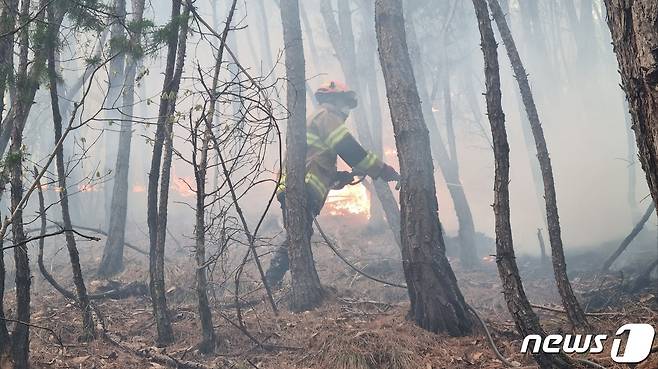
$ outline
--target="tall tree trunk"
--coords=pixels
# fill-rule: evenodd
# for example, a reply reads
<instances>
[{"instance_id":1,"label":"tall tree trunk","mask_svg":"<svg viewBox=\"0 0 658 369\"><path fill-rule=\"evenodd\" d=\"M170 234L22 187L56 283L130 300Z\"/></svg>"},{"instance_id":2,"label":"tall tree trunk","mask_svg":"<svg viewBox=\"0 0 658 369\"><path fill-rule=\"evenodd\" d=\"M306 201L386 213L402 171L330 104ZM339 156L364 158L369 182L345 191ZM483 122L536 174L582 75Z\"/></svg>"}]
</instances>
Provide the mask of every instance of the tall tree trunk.
<instances>
[{"instance_id":1,"label":"tall tree trunk","mask_svg":"<svg viewBox=\"0 0 658 369\"><path fill-rule=\"evenodd\" d=\"M287 233L292 284L291 310L296 311L308 310L316 307L322 302L323 292L315 267L310 242L310 217L307 208L307 199L305 187L306 129L305 72L305 63L298 0L282 0L280 8L283 30L287 84L287 105L289 116L287 126L286 149L286 210L284 215Z\"/></svg>"},{"instance_id":2,"label":"tall tree trunk","mask_svg":"<svg viewBox=\"0 0 658 369\"><path fill-rule=\"evenodd\" d=\"M4 308L4 302L5 282L6 272L4 258L4 251L0 253L0 362L10 357L10 353L8 350L11 345L9 333L5 319ZM4 242L0 239L0 248L3 248Z\"/></svg>"},{"instance_id":3,"label":"tall tree trunk","mask_svg":"<svg viewBox=\"0 0 658 369\"><path fill-rule=\"evenodd\" d=\"M9 333L6 322L4 320L4 299L6 268L5 270L4 252L0 252L0 363L4 359L8 359L11 355L9 349L11 346ZM2 4L2 13L0 16L0 32L5 33L14 29L18 11L18 0L12 0ZM13 70L13 61L14 39L13 35L7 35L0 42L0 63L10 70ZM7 87L8 71L3 71L0 83L0 95L0 104L2 107L0 110L0 122L4 111L4 94ZM0 184L0 198L8 181L3 179ZM7 174L7 168L3 168L2 178ZM2 248L3 240L0 240L0 248Z\"/></svg>"},{"instance_id":4,"label":"tall tree trunk","mask_svg":"<svg viewBox=\"0 0 658 369\"><path fill-rule=\"evenodd\" d=\"M258 24L259 22L260 27L259 29L261 33L259 38L261 42L261 46L263 53L262 57L264 60L264 74L269 73L272 69L275 61L272 55L271 45L269 33L270 29L268 25L268 15L265 6L265 0L256 0L256 6L259 19Z\"/></svg>"},{"instance_id":5,"label":"tall tree trunk","mask_svg":"<svg viewBox=\"0 0 658 369\"><path fill-rule=\"evenodd\" d=\"M540 325L538 317L532 309L526 296L515 259L510 219L509 194L509 148L505 125L505 116L502 109L497 47L486 2L485 0L473 0L481 37L481 42L484 58L484 69L486 84L486 95L487 113L491 127L495 162L494 197L494 204L496 243L496 257L498 270L503 286L503 293L509 310L521 335L526 336L535 333L545 338L546 334ZM533 356L542 369L567 368L572 367L562 354L550 354L540 353Z\"/></svg>"},{"instance_id":6,"label":"tall tree trunk","mask_svg":"<svg viewBox=\"0 0 658 369\"><path fill-rule=\"evenodd\" d=\"M206 230L205 217L205 204L206 194L205 190L208 159L208 152L210 136L212 133L210 129L206 128L203 134L201 152L195 175L196 183L196 200L195 249L196 271L196 289L198 304L199 317L201 324L203 339L199 346L201 353L208 353L214 351L216 344L216 336L214 330L212 319L212 315L209 304L207 290L208 286L206 273L205 242L205 234ZM210 120L214 114L210 114ZM211 112L215 111L211 107Z\"/></svg>"},{"instance_id":7,"label":"tall tree trunk","mask_svg":"<svg viewBox=\"0 0 658 369\"><path fill-rule=\"evenodd\" d=\"M459 174L459 163L451 158L446 147L433 112L431 108L431 98L424 79L425 75L419 48L413 25L410 19L406 26L407 40L412 55L414 74L420 77L416 80L421 103L421 108L431 136L432 153L443 175L453 202L459 226L460 252L460 260L466 268L475 268L479 263L475 246L475 229L471 210Z\"/></svg>"},{"instance_id":8,"label":"tall tree trunk","mask_svg":"<svg viewBox=\"0 0 658 369\"><path fill-rule=\"evenodd\" d=\"M28 56L28 50L19 50L19 63L16 74L15 81L15 98L12 98L12 105L10 109L7 113L0 126L0 154L4 154L11 137L14 127L17 127L22 134L37 91L39 87L40 78L44 75L45 71L46 53L35 53L33 59L29 63L20 66L20 58L27 60ZM22 30L29 31L35 31L40 35L45 32L46 25L43 21L43 12L41 12L35 21L30 19L30 13L23 18L24 23L18 24L38 23L38 29L34 30L29 27L23 27ZM57 13L54 28L58 32L66 11L60 9ZM22 46L29 42L29 35L24 36L22 31L18 39L18 44ZM43 43L39 43L31 46L35 48L43 47ZM44 37L35 37L35 40L43 41ZM42 0L39 6L42 8L46 5ZM25 1L27 4L29 13L29 1ZM28 64L30 67L28 72Z\"/></svg>"},{"instance_id":9,"label":"tall tree trunk","mask_svg":"<svg viewBox=\"0 0 658 369\"><path fill-rule=\"evenodd\" d=\"M69 256L77 298L82 313L83 329L82 340L92 340L95 336L95 325L89 300L81 269L78 250L73 232L65 232L66 244ZM50 39L50 43L47 48L48 56L48 76L50 88L51 107L53 116L54 138L55 143L59 142L62 137L62 117L60 111L57 84L58 78L56 70L55 52L58 39L58 33L52 29L55 23L55 11L52 5L48 9L48 16L50 23L48 35ZM59 191L58 191L62 215L63 227L68 230L72 229L72 223L69 210L68 193L66 179L66 168L64 162L63 146L61 145L55 149L56 160L57 180Z\"/></svg>"},{"instance_id":10,"label":"tall tree trunk","mask_svg":"<svg viewBox=\"0 0 658 369\"><path fill-rule=\"evenodd\" d=\"M374 28L374 20L371 15L374 14L374 4L369 0L365 0L360 3L362 14L361 28L360 31L361 35L358 44L357 52L363 56L357 59L357 69L364 82L363 93L368 95L367 101L362 95L362 104L368 103L367 109L370 113L369 127L372 134L372 148L374 153L383 160L385 159L383 144L383 121L381 110L378 75L380 70L375 66L377 53L376 46L376 38ZM380 201L370 201L370 214L369 227L374 230L379 229L384 223L386 215ZM391 214L399 213L399 210L388 210ZM397 202L395 201L388 205L397 207ZM368 189L372 193L374 189L372 187ZM397 233L394 237L400 237Z\"/></svg>"},{"instance_id":11,"label":"tall tree trunk","mask_svg":"<svg viewBox=\"0 0 658 369\"><path fill-rule=\"evenodd\" d=\"M105 118L108 122L107 129L103 132L104 154L104 173L112 173L104 184L101 191L102 201L104 208L104 214L105 224L109 225L112 211L112 201L113 191L109 191L110 187L114 188L114 174L117 143L117 126L122 127L122 117L119 108L126 108L120 104L121 98L124 87L125 77L125 64L126 56L125 51L126 39L126 0L114 0L110 32L110 55L117 55L109 62L107 95L103 105L106 110Z\"/></svg>"},{"instance_id":12,"label":"tall tree trunk","mask_svg":"<svg viewBox=\"0 0 658 369\"><path fill-rule=\"evenodd\" d=\"M11 213L15 214L11 220L13 242L17 244L24 242L26 238L23 225L23 216L20 204L23 196L22 165L24 154L22 131L31 104L23 99L23 91L29 89L34 82L28 74L29 27L24 27L21 31L18 40L20 46L18 69L16 79L17 91L20 91L18 98L12 103L15 117L11 122L11 142L5 165L10 166ZM16 319L23 323L17 323L11 335L11 347L15 369L27 369L29 365L29 325L31 316L30 301L31 277L27 244L14 248L16 307ZM19 24L26 24L30 16L30 1L24 0L21 4Z\"/></svg>"},{"instance_id":13,"label":"tall tree trunk","mask_svg":"<svg viewBox=\"0 0 658 369\"><path fill-rule=\"evenodd\" d=\"M1 6L0 23L0 32L4 35L0 40L0 62L3 67L0 70L0 121L5 111L5 105L4 101L5 97L5 93L8 89L12 74L9 72L13 70L13 61L14 39L13 34L8 34L9 32L14 30L17 17L17 13L18 1L16 0L5 1Z\"/></svg>"},{"instance_id":14,"label":"tall tree trunk","mask_svg":"<svg viewBox=\"0 0 658 369\"><path fill-rule=\"evenodd\" d=\"M574 293L568 278L561 234L553 173L551 162L543 131L525 69L523 65L501 8L497 0L489 0L489 5L504 44L517 81L536 145L538 158L544 186L544 195L546 206L546 213L549 237L551 247L553 266L557 285L564 308L571 323L577 328L585 328L589 326L585 314Z\"/></svg>"},{"instance_id":15,"label":"tall tree trunk","mask_svg":"<svg viewBox=\"0 0 658 369\"><path fill-rule=\"evenodd\" d=\"M173 143L173 125L175 118L175 109L185 56L188 25L189 8L186 4L184 12L180 15L181 0L173 0L171 21L175 24L167 39L168 48L167 61L161 99L148 186L147 211L150 243L149 262L149 276L152 305L158 333L158 344L165 345L175 341L165 294L164 261L167 219L167 211ZM158 183L160 188L158 195Z\"/></svg>"},{"instance_id":16,"label":"tall tree trunk","mask_svg":"<svg viewBox=\"0 0 658 369\"><path fill-rule=\"evenodd\" d=\"M123 116L119 138L113 185L112 199L110 209L108 235L98 272L99 276L110 276L118 273L124 269L123 257L129 185L128 184L132 135L132 124L134 105L136 75L139 59L128 54L126 65L124 86L125 90L123 94ZM145 0L133 0L133 23L138 24L142 23ZM142 29L136 29L131 36L131 43L136 47L140 46Z\"/></svg>"},{"instance_id":17,"label":"tall tree trunk","mask_svg":"<svg viewBox=\"0 0 658 369\"><path fill-rule=\"evenodd\" d=\"M196 198L195 250L196 270L196 290L198 302L199 319L201 323L203 339L199 346L201 352L206 353L214 351L217 342L212 319L212 314L208 299L207 267L205 253L205 234L206 230L205 213L206 188L209 144L213 134L213 122L215 115L215 109L219 95L217 90L225 45L235 11L237 0L233 0L219 44L213 74L212 87L209 98L209 109L207 113L197 124L196 134L198 134L198 126L203 123L204 130L200 155L198 162L196 162L197 138L193 138L195 154L194 159L195 166Z\"/></svg>"},{"instance_id":18,"label":"tall tree trunk","mask_svg":"<svg viewBox=\"0 0 658 369\"><path fill-rule=\"evenodd\" d=\"M445 332L455 337L471 333L472 321L453 272L445 255L445 247L439 221L429 135L424 121L407 46L402 7L401 2L396 0L377 0L375 6L375 18L380 62L382 66L402 176L400 197L401 209L401 237L404 272L411 304L411 314L418 325L432 332Z\"/></svg>"},{"instance_id":19,"label":"tall tree trunk","mask_svg":"<svg viewBox=\"0 0 658 369\"><path fill-rule=\"evenodd\" d=\"M12 333L12 355L16 369L27 369L29 365L29 326L31 314L30 303L31 276L28 256L27 243L14 248L15 277L16 293L16 319L23 323L17 323ZM9 156L12 160L11 171L11 209L15 214L12 224L12 230L13 242L17 244L26 241L26 236L24 232L22 210L18 208L23 195L22 172L23 151L21 127L15 127L12 131Z\"/></svg>"},{"instance_id":20,"label":"tall tree trunk","mask_svg":"<svg viewBox=\"0 0 658 369\"><path fill-rule=\"evenodd\" d=\"M614 50L616 54L622 81L622 87L626 94L635 133L640 161L645 172L648 184L654 203L658 205L658 56L656 52L658 45L658 0L604 0L607 11L607 21L611 32Z\"/></svg>"}]
</instances>

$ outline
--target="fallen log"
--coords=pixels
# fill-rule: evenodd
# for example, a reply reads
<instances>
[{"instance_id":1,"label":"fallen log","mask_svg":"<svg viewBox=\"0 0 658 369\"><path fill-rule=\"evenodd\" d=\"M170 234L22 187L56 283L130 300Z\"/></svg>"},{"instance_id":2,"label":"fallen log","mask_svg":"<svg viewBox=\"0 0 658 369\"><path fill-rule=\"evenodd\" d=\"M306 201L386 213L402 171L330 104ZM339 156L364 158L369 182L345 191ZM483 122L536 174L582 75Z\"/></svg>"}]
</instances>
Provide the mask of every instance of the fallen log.
<instances>
[{"instance_id":1,"label":"fallen log","mask_svg":"<svg viewBox=\"0 0 658 369\"><path fill-rule=\"evenodd\" d=\"M163 353L159 353L157 348L151 347L139 348L135 348L117 339L114 339L109 332L105 332L103 338L110 343L122 350L158 364L164 365L178 369L214 369L224 367L225 365L219 366L209 366L202 363L177 359L169 355Z\"/></svg>"},{"instance_id":2,"label":"fallen log","mask_svg":"<svg viewBox=\"0 0 658 369\"><path fill-rule=\"evenodd\" d=\"M637 235L641 231L653 212L655 211L655 206L653 202L651 202L642 217L628 235L624 239L619 246L611 256L606 260L601 269L601 272L607 272L611 266L616 260L626 249Z\"/></svg>"}]
</instances>

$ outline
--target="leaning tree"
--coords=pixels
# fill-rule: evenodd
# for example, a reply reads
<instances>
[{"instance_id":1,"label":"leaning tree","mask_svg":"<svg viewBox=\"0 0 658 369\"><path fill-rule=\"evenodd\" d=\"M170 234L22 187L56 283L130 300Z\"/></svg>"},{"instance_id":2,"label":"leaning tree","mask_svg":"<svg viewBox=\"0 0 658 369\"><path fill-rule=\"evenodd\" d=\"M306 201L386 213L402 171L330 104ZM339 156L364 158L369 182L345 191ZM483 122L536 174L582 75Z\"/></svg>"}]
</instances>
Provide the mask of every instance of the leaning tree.
<instances>
[{"instance_id":1,"label":"leaning tree","mask_svg":"<svg viewBox=\"0 0 658 369\"><path fill-rule=\"evenodd\" d=\"M543 130L526 71L516 47L515 43L501 7L497 0L489 0L489 6L501 36L516 79L518 83L520 94L528 117L536 147L538 160L543 182L547 224L552 255L552 261L556 282L565 310L570 321L575 327L588 327L586 316L576 297L568 278L559 219L557 201L553 171L548 149Z\"/></svg>"},{"instance_id":2,"label":"leaning tree","mask_svg":"<svg viewBox=\"0 0 658 369\"><path fill-rule=\"evenodd\" d=\"M493 208L495 216L496 250L497 267L503 286L504 298L518 330L524 336L535 334L544 337L546 335L526 296L515 259L510 218L509 193L509 147L505 125L505 116L502 108L497 46L488 12L486 0L473 0L476 15L481 37L481 44L484 60L484 69L486 89L486 100L487 112L491 128L495 161L494 196ZM551 354L539 353L534 355L535 359L542 369L567 368L573 367L564 354Z\"/></svg>"}]
</instances>

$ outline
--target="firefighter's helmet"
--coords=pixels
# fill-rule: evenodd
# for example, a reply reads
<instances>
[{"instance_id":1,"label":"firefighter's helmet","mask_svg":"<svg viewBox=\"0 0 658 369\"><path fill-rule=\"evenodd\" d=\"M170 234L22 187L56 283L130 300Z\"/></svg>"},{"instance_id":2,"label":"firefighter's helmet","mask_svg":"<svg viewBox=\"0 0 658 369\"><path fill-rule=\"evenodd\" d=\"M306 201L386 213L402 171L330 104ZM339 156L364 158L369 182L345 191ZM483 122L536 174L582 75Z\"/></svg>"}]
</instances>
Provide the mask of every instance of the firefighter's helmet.
<instances>
[{"instance_id":1,"label":"firefighter's helmet","mask_svg":"<svg viewBox=\"0 0 658 369\"><path fill-rule=\"evenodd\" d=\"M323 84L316 90L315 94L316 100L320 103L332 101L336 102L340 102L346 105L350 108L355 108L358 104L355 92L349 89L349 87L343 82L333 80Z\"/></svg>"}]
</instances>

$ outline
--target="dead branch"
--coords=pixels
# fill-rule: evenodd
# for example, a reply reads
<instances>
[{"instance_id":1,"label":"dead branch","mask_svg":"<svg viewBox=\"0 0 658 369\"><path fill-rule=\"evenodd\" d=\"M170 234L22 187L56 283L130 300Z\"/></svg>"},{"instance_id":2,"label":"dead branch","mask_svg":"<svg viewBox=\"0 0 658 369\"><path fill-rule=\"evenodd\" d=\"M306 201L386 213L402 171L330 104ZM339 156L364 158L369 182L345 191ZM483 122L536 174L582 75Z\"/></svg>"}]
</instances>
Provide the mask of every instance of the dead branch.
<instances>
[{"instance_id":1,"label":"dead branch","mask_svg":"<svg viewBox=\"0 0 658 369\"><path fill-rule=\"evenodd\" d=\"M645 211L642 217L627 236L624 239L619 246L611 256L606 260L601 268L601 272L607 272L612 264L616 261L619 256L623 253L633 240L641 231L653 212L656 210L655 205L652 201Z\"/></svg>"},{"instance_id":2,"label":"dead branch","mask_svg":"<svg viewBox=\"0 0 658 369\"><path fill-rule=\"evenodd\" d=\"M24 325L33 328L44 330L50 333L56 340L59 346L63 348L64 346L63 341L62 341L60 336L56 334L56 332L50 328L25 322L18 320L2 317L0 317L0 320L13 323Z\"/></svg>"}]
</instances>

